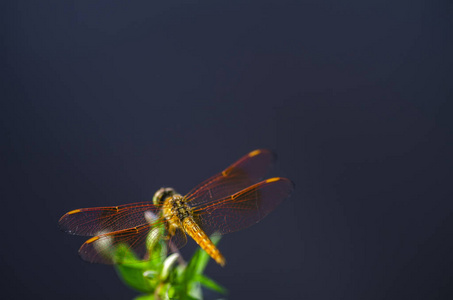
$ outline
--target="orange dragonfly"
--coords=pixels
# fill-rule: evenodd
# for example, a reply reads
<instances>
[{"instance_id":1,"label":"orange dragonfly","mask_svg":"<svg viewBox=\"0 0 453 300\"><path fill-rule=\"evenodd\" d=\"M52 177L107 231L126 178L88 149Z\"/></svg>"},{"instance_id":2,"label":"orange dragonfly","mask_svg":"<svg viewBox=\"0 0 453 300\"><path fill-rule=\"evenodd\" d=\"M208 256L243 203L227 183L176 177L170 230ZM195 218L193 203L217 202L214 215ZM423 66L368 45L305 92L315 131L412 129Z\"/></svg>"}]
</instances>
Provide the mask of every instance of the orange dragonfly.
<instances>
[{"instance_id":1,"label":"orange dragonfly","mask_svg":"<svg viewBox=\"0 0 453 300\"><path fill-rule=\"evenodd\" d=\"M179 249L187 243L186 233L221 266L225 265L226 260L208 236L214 233L226 234L246 228L260 221L293 192L294 185L289 179L277 177L261 181L275 158L274 154L268 150L261 149L253 151L243 157L223 171L201 183L184 196L178 195L173 188L161 188L154 196L152 201L115 206L77 209L66 213L59 221L60 228L69 234L85 236L94 236L85 242L78 251L83 260L94 263L119 264L128 263L128 256L109 255L104 248L114 249L123 245L141 259L146 260L150 258L150 241L157 240L164 241L173 249ZM156 228L163 228L164 230L152 230Z\"/></svg>"}]
</instances>

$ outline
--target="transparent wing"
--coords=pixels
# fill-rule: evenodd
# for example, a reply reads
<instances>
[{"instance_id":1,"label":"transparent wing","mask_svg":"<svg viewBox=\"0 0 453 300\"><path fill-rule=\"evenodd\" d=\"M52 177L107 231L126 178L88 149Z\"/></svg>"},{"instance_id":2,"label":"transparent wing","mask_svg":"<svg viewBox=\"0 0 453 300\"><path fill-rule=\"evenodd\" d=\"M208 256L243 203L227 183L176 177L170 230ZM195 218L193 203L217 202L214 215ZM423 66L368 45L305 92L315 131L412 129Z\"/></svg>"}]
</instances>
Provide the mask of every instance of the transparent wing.
<instances>
[{"instance_id":1,"label":"transparent wing","mask_svg":"<svg viewBox=\"0 0 453 300\"><path fill-rule=\"evenodd\" d=\"M69 212L62 216L59 221L59 225L60 229L70 234L86 236L93 236L101 233L105 233L117 231L147 224L144 213L149 210L158 216L160 208L149 202L142 202L140 203L136 203L118 206L89 208L77 209Z\"/></svg>"},{"instance_id":2,"label":"transparent wing","mask_svg":"<svg viewBox=\"0 0 453 300\"><path fill-rule=\"evenodd\" d=\"M258 222L262 219L278 206L283 200L290 196L294 188L294 184L289 179L283 178L271 178L244 189L234 194L215 201L208 201L193 207L194 216L197 221L205 232L209 235L215 232L222 234L233 232L246 228Z\"/></svg>"},{"instance_id":3,"label":"transparent wing","mask_svg":"<svg viewBox=\"0 0 453 300\"><path fill-rule=\"evenodd\" d=\"M83 244L79 250L79 254L83 260L93 263L114 264L124 264L137 262L137 260L149 260L155 257L164 257L167 253L168 248L163 245L174 245L169 249L178 249L184 246L187 241L185 234L178 229L169 240L163 230L154 224L145 225L100 235L90 239Z\"/></svg>"},{"instance_id":4,"label":"transparent wing","mask_svg":"<svg viewBox=\"0 0 453 300\"><path fill-rule=\"evenodd\" d=\"M275 159L275 155L270 151L265 149L260 149L251 152L243 157L223 171L198 185L193 189L184 197L187 203L193 206L196 206L229 196L257 182L263 178L271 166Z\"/></svg>"},{"instance_id":5,"label":"transparent wing","mask_svg":"<svg viewBox=\"0 0 453 300\"><path fill-rule=\"evenodd\" d=\"M95 236L84 243L79 250L80 256L85 260L93 263L118 264L136 262L136 260L149 260L156 253L149 253L154 249L163 250L158 256L166 256L166 250L175 250L184 246L187 240L185 233L178 228L172 236L166 231L167 221L159 215L161 209L150 202L143 202L112 207L104 207L77 209L67 213L59 220L59 225L62 230L74 235ZM153 247L158 243L163 243L165 248L159 247Z\"/></svg>"}]
</instances>

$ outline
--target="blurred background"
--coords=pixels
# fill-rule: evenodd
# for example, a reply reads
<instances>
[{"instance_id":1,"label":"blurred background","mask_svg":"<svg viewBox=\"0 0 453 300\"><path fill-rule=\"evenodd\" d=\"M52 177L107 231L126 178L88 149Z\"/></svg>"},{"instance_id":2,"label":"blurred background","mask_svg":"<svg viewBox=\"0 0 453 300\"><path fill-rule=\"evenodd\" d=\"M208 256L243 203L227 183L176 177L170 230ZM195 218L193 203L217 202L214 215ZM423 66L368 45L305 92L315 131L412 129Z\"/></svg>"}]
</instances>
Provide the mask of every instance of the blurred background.
<instances>
[{"instance_id":1,"label":"blurred background","mask_svg":"<svg viewBox=\"0 0 453 300\"><path fill-rule=\"evenodd\" d=\"M86 264L76 253L85 238L66 235L57 228L58 219L69 210L84 207L115 205L150 200L157 188L170 185L183 194L203 180L221 170L255 148L270 148L278 154L278 162L270 176L288 177L296 183L294 195L256 226L225 236L219 245L229 264L223 269L211 261L206 273L229 290L228 299L448 299L453 296L452 275L453 262L451 237L453 225L452 144L452 1L177 1L15 1L1 1L0 169L2 177L1 184L0 250L2 299L131 299L138 294L121 283L111 266ZM183 252L189 258L196 246L192 242ZM208 300L219 296L207 293Z\"/></svg>"}]
</instances>

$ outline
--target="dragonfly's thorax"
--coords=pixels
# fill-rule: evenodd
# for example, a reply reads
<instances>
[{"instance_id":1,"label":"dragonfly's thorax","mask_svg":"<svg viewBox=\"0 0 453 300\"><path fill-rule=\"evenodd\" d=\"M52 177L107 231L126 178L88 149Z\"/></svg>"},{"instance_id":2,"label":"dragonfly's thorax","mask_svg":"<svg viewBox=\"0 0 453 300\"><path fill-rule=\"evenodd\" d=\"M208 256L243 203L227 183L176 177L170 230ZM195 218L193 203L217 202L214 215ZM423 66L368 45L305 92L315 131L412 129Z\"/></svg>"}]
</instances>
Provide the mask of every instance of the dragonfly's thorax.
<instances>
[{"instance_id":1,"label":"dragonfly's thorax","mask_svg":"<svg viewBox=\"0 0 453 300\"><path fill-rule=\"evenodd\" d=\"M174 234L176 230L184 228L183 221L188 218L192 216L192 212L189 206L185 202L183 197L179 194L175 194L171 196L166 198L164 202L162 211L163 215L167 221L167 229L169 232L170 236Z\"/></svg>"},{"instance_id":2,"label":"dragonfly's thorax","mask_svg":"<svg viewBox=\"0 0 453 300\"><path fill-rule=\"evenodd\" d=\"M185 203L183 196L175 194L165 199L163 206L163 213L168 222L173 226L180 227L183 220L188 217L192 217L192 212L190 207Z\"/></svg>"},{"instance_id":3,"label":"dragonfly's thorax","mask_svg":"<svg viewBox=\"0 0 453 300\"><path fill-rule=\"evenodd\" d=\"M182 221L186 218L192 215L190 207L184 202L184 198L180 195L174 195L169 199L169 203L171 206L171 211L172 215L177 216L180 221Z\"/></svg>"}]
</instances>

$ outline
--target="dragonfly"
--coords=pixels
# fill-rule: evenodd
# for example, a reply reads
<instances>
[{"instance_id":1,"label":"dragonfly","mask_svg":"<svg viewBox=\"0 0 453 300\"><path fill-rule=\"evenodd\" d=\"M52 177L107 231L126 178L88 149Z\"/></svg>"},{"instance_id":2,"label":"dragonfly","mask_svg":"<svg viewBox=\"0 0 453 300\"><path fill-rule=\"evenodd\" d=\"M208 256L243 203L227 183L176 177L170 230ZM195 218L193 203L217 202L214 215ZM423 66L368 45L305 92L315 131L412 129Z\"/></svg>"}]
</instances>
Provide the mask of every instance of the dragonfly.
<instances>
[{"instance_id":1,"label":"dragonfly","mask_svg":"<svg viewBox=\"0 0 453 300\"><path fill-rule=\"evenodd\" d=\"M79 249L79 254L83 260L93 263L114 264L129 264L130 255L110 255L113 248L124 247L141 260L150 259L150 244L163 241L171 249L179 249L186 244L188 235L222 267L227 261L209 237L213 234L225 234L238 231L257 223L270 213L284 200L290 196L294 188L294 183L289 179L278 177L262 180L276 158L272 151L264 149L258 149L247 154L221 172L202 182L183 197L172 188L161 188L155 194L152 201L142 202L116 206L75 209L63 215L59 221L59 228L72 235L91 236Z\"/></svg>"}]
</instances>

